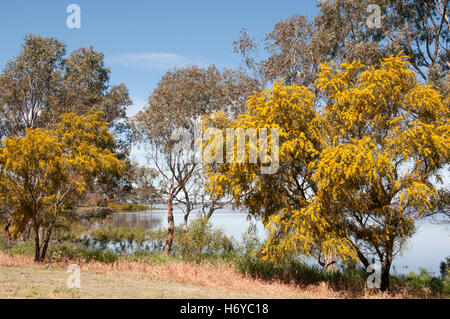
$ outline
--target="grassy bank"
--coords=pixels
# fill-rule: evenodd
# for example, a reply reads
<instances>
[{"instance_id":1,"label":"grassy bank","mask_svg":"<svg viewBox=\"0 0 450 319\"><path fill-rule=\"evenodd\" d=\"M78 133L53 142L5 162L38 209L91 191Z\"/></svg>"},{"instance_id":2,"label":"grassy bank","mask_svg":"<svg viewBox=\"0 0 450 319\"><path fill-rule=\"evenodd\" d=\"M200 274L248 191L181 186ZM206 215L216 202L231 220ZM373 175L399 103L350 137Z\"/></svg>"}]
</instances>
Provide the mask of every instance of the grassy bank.
<instances>
[{"instance_id":1,"label":"grassy bank","mask_svg":"<svg viewBox=\"0 0 450 319\"><path fill-rule=\"evenodd\" d=\"M212 298L263 298L262 294L254 292L213 288L197 284L182 283L166 278L161 278L134 271L118 271L113 268L101 271L81 269L81 285L79 289L69 289L66 284L67 279L69 275L62 265L50 267L46 265L22 265L18 264L6 266L0 265L0 298L134 298L158 299L163 298L181 298L186 299L199 298L203 299Z\"/></svg>"},{"instance_id":2,"label":"grassy bank","mask_svg":"<svg viewBox=\"0 0 450 319\"><path fill-rule=\"evenodd\" d=\"M330 288L326 282L322 282L304 287L294 283L285 283L275 279L270 281L259 279L249 275L243 275L231 265L226 263L214 264L206 263L196 264L160 258L141 259L137 262L121 257L115 263L73 261L49 262L41 264L33 263L31 256L23 255L11 255L0 251L0 298L217 298L221 299L232 298L334 298L348 298L353 297L346 293L339 293ZM81 289L69 289L66 285L67 278L71 274L66 272L67 266L73 262L78 262L81 269ZM411 296L397 294L393 295L382 294L371 291L367 291L357 298L403 298Z\"/></svg>"},{"instance_id":3,"label":"grassy bank","mask_svg":"<svg viewBox=\"0 0 450 319\"><path fill-rule=\"evenodd\" d=\"M383 294L366 288L367 272L357 267L342 267L339 272L324 272L319 268L307 264L297 257L291 257L275 262L263 262L255 258L252 253L261 245L253 227L244 236L243 243L238 243L228 237L219 229L215 229L195 219L190 225L188 234L177 228L172 256L163 256L159 253L164 240L164 231L149 232L142 229L128 228L102 228L91 232L88 240L77 239L79 234L63 235L59 234L50 247L45 264L33 264L32 259L34 246L32 241L20 242L12 242L0 241L0 270L19 284L15 284L9 279L0 285L20 295L26 294L24 283L15 274L15 270L6 267L28 267L25 273L33 273L29 268L38 267L44 276L60 278L68 264L81 264L82 272L87 274L88 283L93 285L98 280L108 281L110 276L120 276L126 274L134 278L142 278L142 287L140 291L139 280L129 280L130 285L136 285L136 293L145 298L152 298L159 294L143 293L148 290L158 290L158 280L168 281L168 285L176 290L177 285L193 289L189 294L190 298L204 297L209 289L218 290L209 294L223 298L245 298L252 294L252 298L418 298L449 298L450 286L449 278L436 278L423 271L419 274L391 275L391 294ZM127 283L122 287L116 285L110 294L125 297L136 297ZM108 296L101 290L85 297L103 298ZM52 288L43 284L43 295L52 296ZM41 278L28 277L38 288L41 284ZM71 297L68 292L63 291L64 297ZM102 274L98 278L89 274ZM123 282L128 282L128 277L124 277ZM106 293L109 286L104 284ZM126 252L131 248L135 249L131 252ZM199 291L200 287L206 291Z\"/></svg>"}]
</instances>

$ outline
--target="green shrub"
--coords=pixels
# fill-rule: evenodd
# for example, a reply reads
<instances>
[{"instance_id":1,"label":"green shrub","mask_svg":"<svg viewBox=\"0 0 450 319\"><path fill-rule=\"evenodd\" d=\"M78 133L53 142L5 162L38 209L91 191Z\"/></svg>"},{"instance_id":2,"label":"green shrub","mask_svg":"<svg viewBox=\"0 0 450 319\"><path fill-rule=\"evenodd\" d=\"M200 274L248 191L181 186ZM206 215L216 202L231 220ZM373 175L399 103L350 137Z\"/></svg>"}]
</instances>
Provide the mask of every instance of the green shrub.
<instances>
[{"instance_id":1,"label":"green shrub","mask_svg":"<svg viewBox=\"0 0 450 319\"><path fill-rule=\"evenodd\" d=\"M119 212L137 212L146 211L150 210L150 207L146 205L137 204L133 203L120 203L122 204L116 203L110 203L109 202L108 207L113 209Z\"/></svg>"},{"instance_id":2,"label":"green shrub","mask_svg":"<svg viewBox=\"0 0 450 319\"><path fill-rule=\"evenodd\" d=\"M421 268L419 274L413 273L415 272L410 272L406 277L407 284L415 290L418 291L423 291L424 289L428 289L434 294L438 294L447 295L450 293L449 289L450 281L448 277L443 278L433 277L423 268Z\"/></svg>"},{"instance_id":3,"label":"green shrub","mask_svg":"<svg viewBox=\"0 0 450 319\"><path fill-rule=\"evenodd\" d=\"M242 254L243 253L248 256L260 250L262 244L259 237L257 227L255 223L250 223L250 224L246 231L242 236L242 243L240 246Z\"/></svg>"},{"instance_id":4,"label":"green shrub","mask_svg":"<svg viewBox=\"0 0 450 319\"><path fill-rule=\"evenodd\" d=\"M87 248L76 244L70 243L64 243L51 248L48 255L48 258L53 261L62 261L66 260L77 261L83 261L87 262L94 261L109 263L117 262L118 256L112 250L108 249L104 250L100 249Z\"/></svg>"},{"instance_id":5,"label":"green shrub","mask_svg":"<svg viewBox=\"0 0 450 319\"><path fill-rule=\"evenodd\" d=\"M90 241L92 241L94 245L99 245L101 249L106 249L108 244L112 243L119 247L121 252L126 252L127 249L140 248L142 249L146 242L150 240L149 234L146 230L142 228L126 227L108 227L106 228L100 228L95 230L91 232L87 238L86 244L89 246Z\"/></svg>"},{"instance_id":6,"label":"green shrub","mask_svg":"<svg viewBox=\"0 0 450 319\"><path fill-rule=\"evenodd\" d=\"M450 271L449 273L450 267L450 257L448 257L443 261L441 262L440 266L440 270L441 278L444 279L449 277L450 275Z\"/></svg>"},{"instance_id":7,"label":"green shrub","mask_svg":"<svg viewBox=\"0 0 450 319\"><path fill-rule=\"evenodd\" d=\"M89 228L80 224L79 222L75 222L71 221L72 222L61 223L55 227L52 233L52 239L59 241L69 241L73 242L80 241L83 235L87 233Z\"/></svg>"},{"instance_id":8,"label":"green shrub","mask_svg":"<svg viewBox=\"0 0 450 319\"><path fill-rule=\"evenodd\" d=\"M203 216L199 215L189 223L188 231L186 232L178 226L175 231L173 253L180 255L183 260L199 262L205 259L216 259L225 256L233 250L234 248L233 240L227 237L222 229L218 228L213 228L210 222L205 220Z\"/></svg>"}]
</instances>

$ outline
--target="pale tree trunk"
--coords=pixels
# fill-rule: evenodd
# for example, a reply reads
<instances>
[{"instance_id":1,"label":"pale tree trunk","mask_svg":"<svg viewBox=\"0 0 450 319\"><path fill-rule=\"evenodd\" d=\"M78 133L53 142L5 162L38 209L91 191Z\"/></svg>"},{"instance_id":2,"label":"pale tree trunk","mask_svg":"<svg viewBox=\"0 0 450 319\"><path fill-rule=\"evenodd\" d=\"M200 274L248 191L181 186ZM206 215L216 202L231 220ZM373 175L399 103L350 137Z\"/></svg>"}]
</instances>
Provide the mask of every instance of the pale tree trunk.
<instances>
[{"instance_id":1,"label":"pale tree trunk","mask_svg":"<svg viewBox=\"0 0 450 319\"><path fill-rule=\"evenodd\" d=\"M193 209L193 207L190 202L189 197L186 191L185 190L186 202L186 210L183 217L183 228L184 232L188 232L188 219L190 214Z\"/></svg>"},{"instance_id":2,"label":"pale tree trunk","mask_svg":"<svg viewBox=\"0 0 450 319\"><path fill-rule=\"evenodd\" d=\"M221 209L223 207L221 204L217 204L218 201L215 199L211 199L211 200L207 208L209 209L206 212L206 208L207 207L203 206L203 212L205 219L206 224L210 219L212 215L217 209Z\"/></svg>"},{"instance_id":3,"label":"pale tree trunk","mask_svg":"<svg viewBox=\"0 0 450 319\"><path fill-rule=\"evenodd\" d=\"M324 271L338 272L337 262L335 256L332 254L324 254L323 258L323 262L321 259L322 253L319 249L318 259L318 263L322 266Z\"/></svg>"},{"instance_id":4,"label":"pale tree trunk","mask_svg":"<svg viewBox=\"0 0 450 319\"><path fill-rule=\"evenodd\" d=\"M162 254L167 256L170 252L172 247L173 242L174 230L174 226L173 205L173 199L170 195L167 201L168 208L167 212L168 226L168 231L166 236L166 240Z\"/></svg>"},{"instance_id":5,"label":"pale tree trunk","mask_svg":"<svg viewBox=\"0 0 450 319\"><path fill-rule=\"evenodd\" d=\"M338 270L336 259L334 255L329 254L325 254L324 257L324 262L323 269L326 271L337 272Z\"/></svg>"},{"instance_id":6,"label":"pale tree trunk","mask_svg":"<svg viewBox=\"0 0 450 319\"><path fill-rule=\"evenodd\" d=\"M188 219L190 214L194 207L190 200L189 192L187 191L186 186L184 183L182 186L183 191L185 195L185 202L186 208L183 219L183 228L184 232L188 232Z\"/></svg>"},{"instance_id":7,"label":"pale tree trunk","mask_svg":"<svg viewBox=\"0 0 450 319\"><path fill-rule=\"evenodd\" d=\"M214 211L214 206L213 206L214 204L212 203L209 208L209 210L205 217L205 223L207 223L210 219Z\"/></svg>"},{"instance_id":8,"label":"pale tree trunk","mask_svg":"<svg viewBox=\"0 0 450 319\"><path fill-rule=\"evenodd\" d=\"M186 213L184 213L183 220L183 228L184 232L188 232L188 219L190 212L191 211L186 211Z\"/></svg>"}]
</instances>

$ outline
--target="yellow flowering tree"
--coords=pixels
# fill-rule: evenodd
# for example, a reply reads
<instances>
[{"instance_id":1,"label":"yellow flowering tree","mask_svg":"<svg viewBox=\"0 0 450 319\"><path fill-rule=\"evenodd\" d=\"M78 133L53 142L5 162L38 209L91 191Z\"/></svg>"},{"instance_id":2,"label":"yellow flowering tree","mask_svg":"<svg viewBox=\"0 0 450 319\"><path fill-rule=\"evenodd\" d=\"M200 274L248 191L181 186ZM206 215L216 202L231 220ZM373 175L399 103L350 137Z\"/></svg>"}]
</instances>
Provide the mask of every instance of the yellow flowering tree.
<instances>
[{"instance_id":1,"label":"yellow flowering tree","mask_svg":"<svg viewBox=\"0 0 450 319\"><path fill-rule=\"evenodd\" d=\"M270 237L261 253L265 259L273 259L293 253L335 256L344 262L360 262L367 268L375 258L382 264L381 290L389 289L389 273L393 258L403 242L414 232L415 220L435 211L437 191L433 178L440 180L439 170L449 163L450 148L449 97L443 97L429 86L419 83L404 56L392 56L383 60L379 68L367 67L358 62L335 65L323 65L313 88L294 85L284 86L281 81L274 84L273 89L253 95L248 102L248 112L235 120L227 119L222 113L205 118L204 127L226 128L270 127L279 129L279 171L275 174L263 176L260 172L261 163L214 163L206 166L207 188L218 196L233 196L237 204L246 207L250 213L262 217Z\"/></svg>"},{"instance_id":2,"label":"yellow flowering tree","mask_svg":"<svg viewBox=\"0 0 450 319\"><path fill-rule=\"evenodd\" d=\"M23 137L10 137L3 140L0 146L0 199L10 211L11 217L9 232L15 237L22 232L29 221L32 223L35 235L35 262L44 260L54 225L94 183L99 182L111 175L119 175L123 168L123 164L110 149L114 142L114 137L108 130L107 124L102 121L99 113L93 113L83 116L78 116L72 112L62 115L62 121L52 130L28 129Z\"/></svg>"}]
</instances>

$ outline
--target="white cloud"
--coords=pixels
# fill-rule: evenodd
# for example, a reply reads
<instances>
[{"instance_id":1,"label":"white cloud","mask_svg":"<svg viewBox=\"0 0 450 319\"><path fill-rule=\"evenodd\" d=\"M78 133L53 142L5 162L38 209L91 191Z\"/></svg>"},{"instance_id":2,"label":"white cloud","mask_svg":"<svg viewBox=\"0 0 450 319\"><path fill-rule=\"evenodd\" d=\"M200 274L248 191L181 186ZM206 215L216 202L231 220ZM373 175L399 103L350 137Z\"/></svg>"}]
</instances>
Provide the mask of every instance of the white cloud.
<instances>
[{"instance_id":1,"label":"white cloud","mask_svg":"<svg viewBox=\"0 0 450 319\"><path fill-rule=\"evenodd\" d=\"M129 67L145 68L150 69L166 69L174 67L183 67L196 64L198 65L202 65L204 64L198 61L191 60L181 55L172 53L136 53L134 54L123 54L112 57L108 59L108 63L112 65L117 65Z\"/></svg>"}]
</instances>

